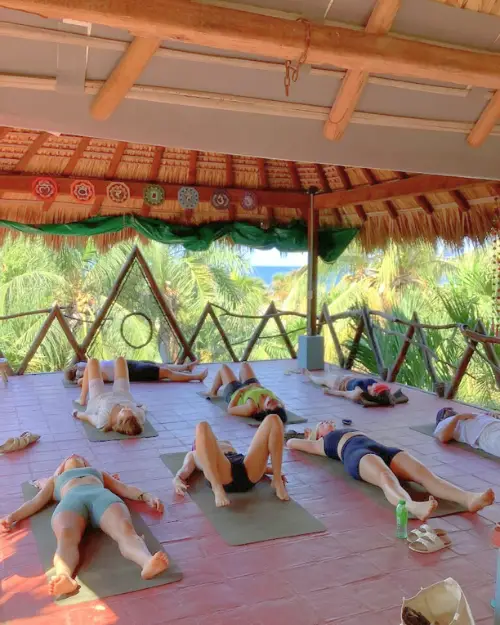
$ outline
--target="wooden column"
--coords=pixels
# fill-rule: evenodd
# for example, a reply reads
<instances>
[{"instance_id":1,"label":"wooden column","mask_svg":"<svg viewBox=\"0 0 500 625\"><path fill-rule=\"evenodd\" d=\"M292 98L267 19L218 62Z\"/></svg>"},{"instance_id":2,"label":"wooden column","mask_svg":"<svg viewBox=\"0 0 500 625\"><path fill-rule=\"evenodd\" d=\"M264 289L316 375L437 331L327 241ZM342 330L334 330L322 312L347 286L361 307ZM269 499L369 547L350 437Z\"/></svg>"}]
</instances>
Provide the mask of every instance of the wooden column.
<instances>
[{"instance_id":1,"label":"wooden column","mask_svg":"<svg viewBox=\"0 0 500 625\"><path fill-rule=\"evenodd\" d=\"M317 283L318 261L318 240L319 212L315 211L314 202L315 195L318 191L317 187L310 187L308 191L310 197L310 201L308 217L308 274L307 297L307 336L315 336L317 333Z\"/></svg>"}]
</instances>

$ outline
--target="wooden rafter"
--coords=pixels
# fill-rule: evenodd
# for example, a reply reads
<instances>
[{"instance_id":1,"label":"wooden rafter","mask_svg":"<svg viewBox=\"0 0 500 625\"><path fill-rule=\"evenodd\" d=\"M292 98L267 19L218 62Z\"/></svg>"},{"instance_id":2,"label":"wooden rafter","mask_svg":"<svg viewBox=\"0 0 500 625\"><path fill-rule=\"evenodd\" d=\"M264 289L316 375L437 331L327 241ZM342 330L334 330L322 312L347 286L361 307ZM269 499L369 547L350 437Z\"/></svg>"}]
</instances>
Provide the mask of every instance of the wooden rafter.
<instances>
[{"instance_id":1,"label":"wooden rafter","mask_svg":"<svg viewBox=\"0 0 500 625\"><path fill-rule=\"evenodd\" d=\"M349 190L353 188L348 174L344 166L337 166L336 168L343 185L346 190ZM366 222L368 218L366 212L361 204L355 204L354 207L357 214L360 219L361 219L362 223Z\"/></svg>"},{"instance_id":2,"label":"wooden rafter","mask_svg":"<svg viewBox=\"0 0 500 625\"><path fill-rule=\"evenodd\" d=\"M195 185L196 183L197 169L197 165L199 153L195 150L191 150L189 153L189 163L188 168L187 185Z\"/></svg>"},{"instance_id":3,"label":"wooden rafter","mask_svg":"<svg viewBox=\"0 0 500 625\"><path fill-rule=\"evenodd\" d=\"M468 212L470 209L470 205L466 197L461 191L457 190L451 190L450 194L454 201L462 212Z\"/></svg>"},{"instance_id":4,"label":"wooden rafter","mask_svg":"<svg viewBox=\"0 0 500 625\"><path fill-rule=\"evenodd\" d=\"M318 209L325 209L358 203L382 201L412 195L442 191L446 191L466 186L477 185L478 181L473 179L447 176L440 176L432 174L421 174L404 179L381 182L375 185L357 187L347 191L343 190L321 195L316 198L316 205Z\"/></svg>"},{"instance_id":5,"label":"wooden rafter","mask_svg":"<svg viewBox=\"0 0 500 625\"><path fill-rule=\"evenodd\" d=\"M391 218L396 219L398 218L398 212L396 207L392 201L386 199L383 203L385 207ZM373 186L379 184L379 182L376 178L371 169L367 168L361 168L369 184ZM402 179L399 175L397 179Z\"/></svg>"},{"instance_id":6,"label":"wooden rafter","mask_svg":"<svg viewBox=\"0 0 500 625\"><path fill-rule=\"evenodd\" d=\"M28 148L20 159L16 164L13 170L15 172L22 172L31 160L34 157L50 135L48 132L41 132L35 140L30 144Z\"/></svg>"},{"instance_id":7,"label":"wooden rafter","mask_svg":"<svg viewBox=\"0 0 500 625\"><path fill-rule=\"evenodd\" d=\"M234 186L234 176L233 163L233 159L232 155L225 155L225 184L226 188L230 188Z\"/></svg>"},{"instance_id":8,"label":"wooden rafter","mask_svg":"<svg viewBox=\"0 0 500 625\"><path fill-rule=\"evenodd\" d=\"M324 126L324 136L331 140L340 140L344 133L355 110L369 77L368 72L357 70L348 70L342 81L339 92L329 114L328 119ZM365 29L367 33L382 35L389 31L400 7L401 0L378 0L371 14Z\"/></svg>"},{"instance_id":9,"label":"wooden rafter","mask_svg":"<svg viewBox=\"0 0 500 625\"><path fill-rule=\"evenodd\" d=\"M95 97L91 106L91 115L98 120L105 120L112 114L137 80L144 69L158 49L161 43L161 39L154 37L149 38L141 37L135 37L113 71Z\"/></svg>"},{"instance_id":10,"label":"wooden rafter","mask_svg":"<svg viewBox=\"0 0 500 625\"><path fill-rule=\"evenodd\" d=\"M56 19L65 19L70 15L73 20L99 24L140 33L141 38L157 38L285 60L299 58L304 48L304 25L282 17L272 16L184 0L150 0L146 3L123 0L106 0L90 3L86 0L1 0L4 7L39 14ZM446 48L441 45L384 35L376 35L341 26L313 24L311 28L311 44L308 56L309 64L341 67L375 74L412 77L435 81L495 89L500 89L500 74L498 70L498 55L494 53L456 48ZM119 70L117 77L121 80L109 80L106 92L102 91L99 101L103 103L96 110L102 119L115 108L138 75L136 68L132 75ZM149 42L145 56L149 60L154 43Z\"/></svg>"},{"instance_id":11,"label":"wooden rafter","mask_svg":"<svg viewBox=\"0 0 500 625\"><path fill-rule=\"evenodd\" d=\"M106 178L114 178L123 155L127 146L127 142L119 141L116 147L106 173Z\"/></svg>"},{"instance_id":12,"label":"wooden rafter","mask_svg":"<svg viewBox=\"0 0 500 625\"><path fill-rule=\"evenodd\" d=\"M62 173L63 176L71 176L78 162L82 157L90 142L90 137L82 137L73 153L70 157Z\"/></svg>"},{"instance_id":13,"label":"wooden rafter","mask_svg":"<svg viewBox=\"0 0 500 625\"><path fill-rule=\"evenodd\" d=\"M301 181L296 164L296 163L292 161L288 161L287 166L290 176L292 183L292 188L295 190L302 190L302 185Z\"/></svg>"},{"instance_id":14,"label":"wooden rafter","mask_svg":"<svg viewBox=\"0 0 500 625\"><path fill-rule=\"evenodd\" d=\"M257 158L258 174L259 188L265 189L269 187L265 159L261 158Z\"/></svg>"},{"instance_id":15,"label":"wooden rafter","mask_svg":"<svg viewBox=\"0 0 500 625\"><path fill-rule=\"evenodd\" d=\"M494 128L500 116L500 92L498 89L492 96L488 103L482 112L478 120L469 134L467 140L470 146L474 147L478 147L484 143L488 136Z\"/></svg>"}]
</instances>

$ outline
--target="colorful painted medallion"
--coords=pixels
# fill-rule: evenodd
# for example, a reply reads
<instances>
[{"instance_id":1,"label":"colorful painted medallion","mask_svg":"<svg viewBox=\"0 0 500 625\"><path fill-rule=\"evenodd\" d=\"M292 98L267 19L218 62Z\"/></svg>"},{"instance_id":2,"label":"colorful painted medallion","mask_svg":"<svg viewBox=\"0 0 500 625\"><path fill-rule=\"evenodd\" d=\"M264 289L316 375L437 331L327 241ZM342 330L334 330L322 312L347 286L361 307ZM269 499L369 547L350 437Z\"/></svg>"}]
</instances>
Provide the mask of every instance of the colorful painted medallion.
<instances>
[{"instance_id":1,"label":"colorful painted medallion","mask_svg":"<svg viewBox=\"0 0 500 625\"><path fill-rule=\"evenodd\" d=\"M54 197L57 193L58 188L56 182L51 178L43 177L39 177L34 180L32 187L32 192L36 198L42 200L46 200Z\"/></svg>"},{"instance_id":2,"label":"colorful painted medallion","mask_svg":"<svg viewBox=\"0 0 500 625\"><path fill-rule=\"evenodd\" d=\"M181 207L186 210L193 210L197 208L199 203L199 194L197 190L193 187L180 187L178 194L178 201Z\"/></svg>"},{"instance_id":3,"label":"colorful painted medallion","mask_svg":"<svg viewBox=\"0 0 500 625\"><path fill-rule=\"evenodd\" d=\"M78 202L85 203L92 201L95 197L95 190L94 186L90 181L84 180L76 180L71 184L70 191L71 189L71 194Z\"/></svg>"},{"instance_id":4,"label":"colorful painted medallion","mask_svg":"<svg viewBox=\"0 0 500 625\"><path fill-rule=\"evenodd\" d=\"M241 200L241 206L244 210L248 211L252 211L258 209L258 200L257 196L254 192L250 191L246 191L243 196Z\"/></svg>"},{"instance_id":5,"label":"colorful painted medallion","mask_svg":"<svg viewBox=\"0 0 500 625\"><path fill-rule=\"evenodd\" d=\"M211 203L213 207L218 210L228 210L230 203L230 198L228 194L225 190L217 190L212 193Z\"/></svg>"},{"instance_id":6,"label":"colorful painted medallion","mask_svg":"<svg viewBox=\"0 0 500 625\"><path fill-rule=\"evenodd\" d=\"M112 182L107 187L107 196L110 201L117 204L122 204L130 199L130 189L125 183L121 182Z\"/></svg>"},{"instance_id":7,"label":"colorful painted medallion","mask_svg":"<svg viewBox=\"0 0 500 625\"><path fill-rule=\"evenodd\" d=\"M165 196L165 192L162 186L154 184L145 187L143 196L146 203L151 206L157 206L163 203Z\"/></svg>"}]
</instances>

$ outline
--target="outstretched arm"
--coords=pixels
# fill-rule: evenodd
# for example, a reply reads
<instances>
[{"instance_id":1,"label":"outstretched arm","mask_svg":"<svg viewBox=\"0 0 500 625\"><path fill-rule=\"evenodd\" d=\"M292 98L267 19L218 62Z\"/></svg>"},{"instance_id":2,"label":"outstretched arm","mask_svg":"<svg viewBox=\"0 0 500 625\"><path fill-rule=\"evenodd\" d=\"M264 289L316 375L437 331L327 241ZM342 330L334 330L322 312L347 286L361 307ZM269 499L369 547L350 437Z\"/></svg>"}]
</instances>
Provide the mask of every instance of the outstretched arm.
<instances>
[{"instance_id":1,"label":"outstretched arm","mask_svg":"<svg viewBox=\"0 0 500 625\"><path fill-rule=\"evenodd\" d=\"M25 503L14 512L6 517L0 520L0 526L6 531L10 531L14 524L35 514L41 510L53 499L54 489L54 479L50 478L40 492L31 500Z\"/></svg>"},{"instance_id":2,"label":"outstretched arm","mask_svg":"<svg viewBox=\"0 0 500 625\"><path fill-rule=\"evenodd\" d=\"M443 443L447 443L455 439L455 430L457 425L459 421L473 419L476 415L469 413L462 413L449 418L442 421L435 430L434 435L439 441ZM441 424L443 427L439 427Z\"/></svg>"},{"instance_id":3,"label":"outstretched arm","mask_svg":"<svg viewBox=\"0 0 500 625\"><path fill-rule=\"evenodd\" d=\"M244 404L239 406L233 405L234 406L229 405L228 409L228 413L234 416L247 417L251 417L256 411L256 406L254 402L250 399Z\"/></svg>"},{"instance_id":4,"label":"outstretched arm","mask_svg":"<svg viewBox=\"0 0 500 625\"><path fill-rule=\"evenodd\" d=\"M192 451L186 454L183 464L181 468L174 477L173 482L176 494L184 496L188 488L188 480L197 468L195 461L194 454Z\"/></svg>"},{"instance_id":5,"label":"outstretched arm","mask_svg":"<svg viewBox=\"0 0 500 625\"><path fill-rule=\"evenodd\" d=\"M314 455L325 456L324 446L324 442L322 438L316 441L305 440L303 439L292 438L287 441L286 446L288 449L297 450Z\"/></svg>"},{"instance_id":6,"label":"outstretched arm","mask_svg":"<svg viewBox=\"0 0 500 625\"><path fill-rule=\"evenodd\" d=\"M104 472L103 475L105 488L106 488L115 494L120 497L138 501L143 501L151 508L161 513L164 511L164 505L159 499L148 492L133 486L127 485L111 476L110 474Z\"/></svg>"},{"instance_id":7,"label":"outstretched arm","mask_svg":"<svg viewBox=\"0 0 500 625\"><path fill-rule=\"evenodd\" d=\"M362 389L357 387L351 391L345 391L335 390L328 388L325 389L324 392L327 395L341 397L349 399L353 401L357 401L362 393Z\"/></svg>"}]
</instances>

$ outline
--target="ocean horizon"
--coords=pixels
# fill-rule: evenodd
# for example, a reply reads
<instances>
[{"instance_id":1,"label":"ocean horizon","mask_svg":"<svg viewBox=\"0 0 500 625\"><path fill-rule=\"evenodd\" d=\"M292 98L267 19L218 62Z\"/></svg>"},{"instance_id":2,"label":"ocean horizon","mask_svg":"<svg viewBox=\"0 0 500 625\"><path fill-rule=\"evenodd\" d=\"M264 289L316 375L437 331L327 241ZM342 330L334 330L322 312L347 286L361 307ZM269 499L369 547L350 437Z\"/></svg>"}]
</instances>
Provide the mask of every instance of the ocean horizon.
<instances>
[{"instance_id":1,"label":"ocean horizon","mask_svg":"<svg viewBox=\"0 0 500 625\"><path fill-rule=\"evenodd\" d=\"M300 268L299 266L253 266L253 272L254 276L259 278L263 280L266 285L271 285L274 275L279 274L286 274L296 270Z\"/></svg>"}]
</instances>

